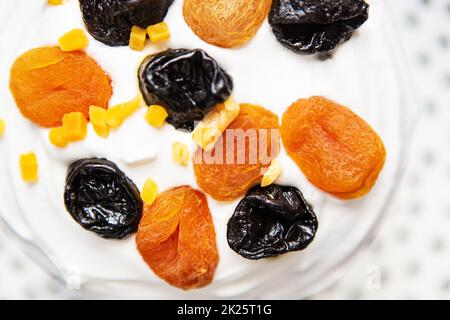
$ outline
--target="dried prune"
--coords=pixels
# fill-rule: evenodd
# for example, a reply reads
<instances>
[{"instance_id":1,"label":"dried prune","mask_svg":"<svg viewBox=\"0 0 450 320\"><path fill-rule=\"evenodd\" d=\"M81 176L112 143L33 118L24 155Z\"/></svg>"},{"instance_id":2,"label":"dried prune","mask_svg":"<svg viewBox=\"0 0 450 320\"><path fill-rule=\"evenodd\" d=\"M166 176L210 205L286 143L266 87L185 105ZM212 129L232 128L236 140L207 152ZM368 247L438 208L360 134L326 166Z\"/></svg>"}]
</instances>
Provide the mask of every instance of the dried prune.
<instances>
[{"instance_id":1,"label":"dried prune","mask_svg":"<svg viewBox=\"0 0 450 320\"><path fill-rule=\"evenodd\" d=\"M282 117L281 135L288 154L296 163L308 179L319 188L339 198L348 199L360 197L368 193L374 185L385 163L386 151L382 140L372 128L362 119L349 109L325 98L316 96L308 99L301 99L288 108Z\"/></svg>"},{"instance_id":2,"label":"dried prune","mask_svg":"<svg viewBox=\"0 0 450 320\"><path fill-rule=\"evenodd\" d=\"M246 258L255 260L275 256L293 251L303 250L313 241L318 227L318 222L315 214L298 189L294 187L275 185L264 187L257 186L250 190L243 200L241 200L228 224L227 236L229 245L235 252Z\"/></svg>"},{"instance_id":3,"label":"dried prune","mask_svg":"<svg viewBox=\"0 0 450 320\"><path fill-rule=\"evenodd\" d=\"M205 195L201 192L195 190L188 186L183 186L170 189L160 194L152 205L145 205L143 217L140 223L136 239L137 248L145 261L157 275L172 285L185 290L202 287L212 282L219 259L216 243L216 237L214 225Z\"/></svg>"},{"instance_id":4,"label":"dried prune","mask_svg":"<svg viewBox=\"0 0 450 320\"><path fill-rule=\"evenodd\" d=\"M368 18L368 11L369 5L363 0L274 0L269 15L269 22L278 41L290 50L302 54L326 53L336 48L337 46L350 39L355 30L361 26Z\"/></svg>"},{"instance_id":5,"label":"dried prune","mask_svg":"<svg viewBox=\"0 0 450 320\"><path fill-rule=\"evenodd\" d=\"M183 9L183 14L187 23L198 36L203 40L214 45L227 48L241 45L249 41L257 32L268 13L271 4L271 0L184 0Z\"/></svg>"},{"instance_id":6,"label":"dried prune","mask_svg":"<svg viewBox=\"0 0 450 320\"><path fill-rule=\"evenodd\" d=\"M132 181L112 162L105 159L93 158L78 160L70 166L67 177L64 197L66 208L73 218L85 229L93 232L105 238L121 239L126 237L136 231L142 214L142 203L138 189Z\"/></svg>"},{"instance_id":7,"label":"dried prune","mask_svg":"<svg viewBox=\"0 0 450 320\"><path fill-rule=\"evenodd\" d=\"M128 45L131 31L131 28L135 25L144 28L163 21L173 0L80 0L80 6L87 29L92 36L103 43L110 46L123 46Z\"/></svg>"},{"instance_id":8,"label":"dried prune","mask_svg":"<svg viewBox=\"0 0 450 320\"><path fill-rule=\"evenodd\" d=\"M216 200L223 201L233 200L245 194L254 185L260 183L265 171L269 168L271 161L279 154L279 121L277 115L262 107L248 104L241 104L239 115L230 125L211 151L205 151L200 148L197 149L194 158L194 171L198 185Z\"/></svg>"},{"instance_id":9,"label":"dried prune","mask_svg":"<svg viewBox=\"0 0 450 320\"><path fill-rule=\"evenodd\" d=\"M160 105L164 107L169 115L167 121L177 129L193 131L195 121L201 121L206 114L219 103L224 102L230 95L233 88L233 83L231 78L218 64L214 59L201 49L188 50L184 49L171 49L148 57L142 63L138 72L139 86L147 105Z\"/></svg>"},{"instance_id":10,"label":"dried prune","mask_svg":"<svg viewBox=\"0 0 450 320\"><path fill-rule=\"evenodd\" d=\"M63 52L57 47L41 47L30 50L18 57L11 68L10 79L10 89L19 109L24 116L39 126L48 127L61 126L63 117L66 113L75 112L82 112L87 119L89 116L89 106L94 105L103 108L107 108L112 92L111 82L109 78L99 65L89 56L82 51L70 52Z\"/></svg>"}]
</instances>

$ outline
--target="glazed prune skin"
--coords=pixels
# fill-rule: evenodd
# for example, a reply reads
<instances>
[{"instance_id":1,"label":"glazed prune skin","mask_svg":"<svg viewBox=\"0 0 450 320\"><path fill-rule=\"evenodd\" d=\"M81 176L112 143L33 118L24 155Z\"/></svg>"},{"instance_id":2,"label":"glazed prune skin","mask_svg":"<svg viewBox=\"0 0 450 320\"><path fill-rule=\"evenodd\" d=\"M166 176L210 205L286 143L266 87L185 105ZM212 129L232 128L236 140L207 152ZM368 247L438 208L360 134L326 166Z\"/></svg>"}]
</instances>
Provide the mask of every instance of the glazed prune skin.
<instances>
[{"instance_id":1,"label":"glazed prune skin","mask_svg":"<svg viewBox=\"0 0 450 320\"><path fill-rule=\"evenodd\" d=\"M138 188L135 185L113 162L105 159L93 158L79 160L72 164L69 168L67 177L64 197L66 208L73 218L85 229L93 232L104 238L121 239L126 237L137 230L139 222L141 218L143 207Z\"/></svg>"},{"instance_id":2,"label":"glazed prune skin","mask_svg":"<svg viewBox=\"0 0 450 320\"><path fill-rule=\"evenodd\" d=\"M136 25L144 29L149 26L163 21L173 0L80 0L80 6L85 24L89 32L94 38L103 43L110 46L123 46L128 45L132 26Z\"/></svg>"},{"instance_id":3,"label":"glazed prune skin","mask_svg":"<svg viewBox=\"0 0 450 320\"><path fill-rule=\"evenodd\" d=\"M232 79L219 65L214 59L201 49L188 50L184 49L171 49L148 57L142 63L138 72L139 86L147 105L157 104L163 106L169 114L167 121L177 129L193 131L195 121L201 121L208 112L218 104L224 102L231 94L233 87Z\"/></svg>"},{"instance_id":4,"label":"glazed prune skin","mask_svg":"<svg viewBox=\"0 0 450 320\"><path fill-rule=\"evenodd\" d=\"M237 253L245 258L255 260L276 256L293 251L303 250L313 241L318 227L318 222L315 214L298 189L290 186L271 185L267 187L257 186L250 190L244 198L238 205L232 217L228 223L227 237L229 246Z\"/></svg>"},{"instance_id":5,"label":"glazed prune skin","mask_svg":"<svg viewBox=\"0 0 450 320\"><path fill-rule=\"evenodd\" d=\"M368 18L368 13L369 5L363 0L274 0L269 15L269 22L278 41L290 50L300 54L324 54L336 48L337 46L350 39L355 30L359 28Z\"/></svg>"}]
</instances>

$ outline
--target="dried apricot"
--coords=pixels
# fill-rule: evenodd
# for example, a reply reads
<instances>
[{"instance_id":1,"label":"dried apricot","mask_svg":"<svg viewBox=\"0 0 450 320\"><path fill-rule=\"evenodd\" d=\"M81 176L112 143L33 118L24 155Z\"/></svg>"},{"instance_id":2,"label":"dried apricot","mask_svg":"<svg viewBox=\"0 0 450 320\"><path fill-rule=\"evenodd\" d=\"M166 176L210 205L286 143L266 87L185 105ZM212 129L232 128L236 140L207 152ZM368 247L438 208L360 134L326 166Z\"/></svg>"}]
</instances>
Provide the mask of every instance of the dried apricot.
<instances>
[{"instance_id":1,"label":"dried apricot","mask_svg":"<svg viewBox=\"0 0 450 320\"><path fill-rule=\"evenodd\" d=\"M145 205L142 219L139 225L136 240L137 248L145 261L158 276L172 285L186 290L205 286L212 281L219 259L214 225L205 195L201 192L195 190L188 186L183 186L170 189L159 195L152 205Z\"/></svg>"},{"instance_id":2,"label":"dried apricot","mask_svg":"<svg viewBox=\"0 0 450 320\"><path fill-rule=\"evenodd\" d=\"M222 201L233 200L243 195L253 186L261 182L262 177L273 159L279 154L279 130L278 118L275 114L261 107L248 104L241 104L239 116L232 122L210 152L197 148L194 158L194 170L198 185L215 199Z\"/></svg>"},{"instance_id":3,"label":"dried apricot","mask_svg":"<svg viewBox=\"0 0 450 320\"><path fill-rule=\"evenodd\" d=\"M270 9L272 0L184 0L183 13L185 20L194 32L204 41L217 46L226 48L241 45L249 41L257 32L267 15Z\"/></svg>"},{"instance_id":4,"label":"dried apricot","mask_svg":"<svg viewBox=\"0 0 450 320\"><path fill-rule=\"evenodd\" d=\"M321 189L339 198L348 199L360 197L368 193L374 185L385 163L386 153L384 145L381 139L373 129L362 119L349 109L323 97L316 96L308 99L301 99L294 103L284 114L282 119L281 134L284 145L289 155L296 163L311 182Z\"/></svg>"},{"instance_id":5,"label":"dried apricot","mask_svg":"<svg viewBox=\"0 0 450 320\"><path fill-rule=\"evenodd\" d=\"M54 127L61 126L64 114L72 112L82 112L87 119L89 115L89 106L95 105L106 109L112 92L110 79L91 57L80 51L72 52L63 52L57 47L39 47L31 50L18 57L11 68L10 81L10 88L19 109L24 116L38 125L44 127Z\"/></svg>"}]
</instances>

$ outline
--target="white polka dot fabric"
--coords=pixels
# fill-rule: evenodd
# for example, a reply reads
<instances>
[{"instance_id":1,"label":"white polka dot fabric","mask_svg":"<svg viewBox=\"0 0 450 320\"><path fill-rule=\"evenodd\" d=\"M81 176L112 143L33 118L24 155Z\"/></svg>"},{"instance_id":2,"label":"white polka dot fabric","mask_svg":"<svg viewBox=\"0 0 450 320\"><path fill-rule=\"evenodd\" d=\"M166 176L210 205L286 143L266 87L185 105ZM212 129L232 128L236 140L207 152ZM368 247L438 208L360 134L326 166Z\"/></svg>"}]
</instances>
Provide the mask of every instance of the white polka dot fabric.
<instances>
[{"instance_id":1,"label":"white polka dot fabric","mask_svg":"<svg viewBox=\"0 0 450 320\"><path fill-rule=\"evenodd\" d=\"M450 111L450 0L397 0L391 2L415 81L418 103L421 108L421 115L415 130L407 173L394 203L375 241L366 251L361 253L349 267L344 278L333 287L315 297L321 299L450 299L450 293ZM0 299L57 299L79 297L57 284L26 257L4 233L0 231Z\"/></svg>"}]
</instances>

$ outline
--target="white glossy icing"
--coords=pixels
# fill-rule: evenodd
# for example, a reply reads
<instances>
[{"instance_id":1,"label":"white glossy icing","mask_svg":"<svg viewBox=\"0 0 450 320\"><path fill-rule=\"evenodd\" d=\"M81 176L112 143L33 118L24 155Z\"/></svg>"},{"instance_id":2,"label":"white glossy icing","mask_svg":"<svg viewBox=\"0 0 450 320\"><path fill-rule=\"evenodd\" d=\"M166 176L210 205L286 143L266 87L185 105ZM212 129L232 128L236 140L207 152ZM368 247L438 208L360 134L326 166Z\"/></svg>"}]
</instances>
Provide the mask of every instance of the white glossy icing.
<instances>
[{"instance_id":1,"label":"white glossy icing","mask_svg":"<svg viewBox=\"0 0 450 320\"><path fill-rule=\"evenodd\" d=\"M158 183L161 190L184 184L196 186L192 167L180 167L171 161L171 142L180 141L194 148L190 134L176 131L168 125L159 130L151 128L144 120L144 108L140 109L107 139L98 138L90 127L86 141L72 144L65 149L57 149L48 142L48 130L38 128L22 117L14 106L5 85L0 91L10 98L6 114L8 126L7 150L11 168L16 168L19 153L32 150L38 154L40 169L40 182L30 187L21 182L18 171L13 173L13 186L30 227L63 265L76 267L84 278L132 280L152 285L147 297L175 296L180 293L182 297L237 297L262 284L285 283L283 279L328 259L336 259L360 240L384 203L394 179L398 163L400 137L397 129L400 119L395 72L381 30L383 12L376 2L372 3L370 19L349 42L340 47L332 59L324 61L297 55L283 48L275 39L266 21L252 41L239 49L222 49L206 44L194 35L182 18L182 1L176 0L170 10L166 20L173 36L167 46L175 48L202 48L215 58L234 79L234 96L238 101L262 105L281 116L284 110L297 99L314 95L324 95L348 106L369 122L385 141L388 153L386 166L374 190L364 199L345 202L334 199L313 187L282 149L280 159L284 172L277 182L298 187L315 209L319 217L320 225L316 240L306 251L286 255L273 260L251 261L241 258L228 247L226 239L226 224L238 201L220 203L208 198L216 229L220 260L214 283L203 289L183 293L170 287L152 273L142 260L135 248L133 237L124 241L105 240L84 230L72 220L65 210L62 197L67 166L73 161L83 157L105 157L116 162L140 188L148 176ZM130 99L138 93L136 71L141 60L147 55L165 49L148 43L144 52L131 51L128 47L115 48L107 47L90 37L90 44L87 50L112 78L114 91L110 106ZM37 27L24 38L18 49L8 57L10 63L21 52L35 46L55 44L60 34L73 28L84 28L77 0L67 0L63 6L47 7L43 1L32 10L27 10L26 19ZM23 30L11 36L11 42L17 44L16 36L25 35Z\"/></svg>"}]
</instances>

